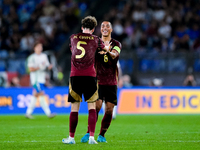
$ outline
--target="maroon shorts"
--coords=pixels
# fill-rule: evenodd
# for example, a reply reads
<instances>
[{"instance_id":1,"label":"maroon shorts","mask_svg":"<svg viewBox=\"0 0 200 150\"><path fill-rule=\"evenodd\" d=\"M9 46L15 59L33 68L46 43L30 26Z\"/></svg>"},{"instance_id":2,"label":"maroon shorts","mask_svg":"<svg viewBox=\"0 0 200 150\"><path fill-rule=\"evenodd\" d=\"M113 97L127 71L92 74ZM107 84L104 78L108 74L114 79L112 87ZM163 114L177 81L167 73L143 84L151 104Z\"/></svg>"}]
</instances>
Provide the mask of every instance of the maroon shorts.
<instances>
[{"instance_id":1,"label":"maroon shorts","mask_svg":"<svg viewBox=\"0 0 200 150\"><path fill-rule=\"evenodd\" d=\"M112 103L116 105L117 105L117 85L99 85L98 93L99 95L99 99L103 100L103 101Z\"/></svg>"}]
</instances>

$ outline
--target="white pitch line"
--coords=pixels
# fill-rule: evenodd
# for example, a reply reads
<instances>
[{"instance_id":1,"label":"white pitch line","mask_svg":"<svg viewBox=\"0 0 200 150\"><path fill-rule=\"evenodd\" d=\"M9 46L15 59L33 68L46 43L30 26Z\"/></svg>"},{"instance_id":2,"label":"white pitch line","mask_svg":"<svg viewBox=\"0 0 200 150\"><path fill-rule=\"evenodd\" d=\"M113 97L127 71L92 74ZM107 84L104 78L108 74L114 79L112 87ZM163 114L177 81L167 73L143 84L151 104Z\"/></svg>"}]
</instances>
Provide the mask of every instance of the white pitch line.
<instances>
[{"instance_id":1,"label":"white pitch line","mask_svg":"<svg viewBox=\"0 0 200 150\"><path fill-rule=\"evenodd\" d=\"M58 126L30 126L22 127L24 126L20 126L15 128L57 128ZM69 126L59 126L60 127L64 127L64 128Z\"/></svg>"},{"instance_id":2,"label":"white pitch line","mask_svg":"<svg viewBox=\"0 0 200 150\"><path fill-rule=\"evenodd\" d=\"M142 132L144 133L124 133L122 134L127 136L128 135L146 134L149 135L149 134L153 135L151 134L155 135L154 134L158 135L161 134L172 134L170 133L177 134L195 134L193 133L197 134L200 133L200 132L178 132L164 133L160 132L162 133L158 133L150 132L146 133ZM45 135L20 135L23 137L36 137L34 136L38 137L42 137ZM119 135L120 134L121 136L122 133L107 133L107 135ZM50 135L47 136L51 137L59 137L62 135L55 135L50 134ZM83 136L86 134L78 134L78 133L75 135L79 136ZM10 135L12 136L8 136L11 137L16 137L18 136ZM69 132L66 132L66 137L69 135L67 133Z\"/></svg>"},{"instance_id":3,"label":"white pitch line","mask_svg":"<svg viewBox=\"0 0 200 150\"><path fill-rule=\"evenodd\" d=\"M38 137L41 137L45 135L21 135L21 137L27 137L25 136L32 137L36 137L34 136ZM52 134L48 135L48 137L60 137L62 135L50 135ZM86 134L75 134L78 136L84 136ZM12 135L8 137L17 137L17 134L16 136ZM69 135L65 136L68 137L68 136ZM64 136L64 138L65 138L65 137ZM1 141L0 140L0 142L1 142Z\"/></svg>"},{"instance_id":4,"label":"white pitch line","mask_svg":"<svg viewBox=\"0 0 200 150\"><path fill-rule=\"evenodd\" d=\"M56 142L62 142L62 140L56 141L38 141L32 140L34 141L20 141L20 143L24 143L22 142L29 143L36 143L39 142L37 143L43 142L41 143L49 142L47 143ZM17 143L19 142L13 141L0 141L0 143Z\"/></svg>"},{"instance_id":5,"label":"white pitch line","mask_svg":"<svg viewBox=\"0 0 200 150\"><path fill-rule=\"evenodd\" d=\"M180 132L181 134L186 133L191 133L189 134L196 133L200 133L200 132L189 132L185 131L187 132Z\"/></svg>"},{"instance_id":6,"label":"white pitch line","mask_svg":"<svg viewBox=\"0 0 200 150\"><path fill-rule=\"evenodd\" d=\"M200 132L163 132L165 133L161 132L153 132L149 131L148 133L144 132L140 132L130 133L123 133L124 136L125 135L131 135L144 134L157 134L155 135L164 134L173 134L171 133L176 134L191 134L195 133L198 134L199 133L200 135ZM106 135L115 135L122 134L122 133L106 133Z\"/></svg>"},{"instance_id":7,"label":"white pitch line","mask_svg":"<svg viewBox=\"0 0 200 150\"><path fill-rule=\"evenodd\" d=\"M167 143L165 142L170 143L199 143L200 141L200 140L195 141L193 140L189 141L173 140L165 140L167 141L163 140L162 141L146 140L133 140L129 141L125 140L120 140L121 143L128 143L126 142L130 143L128 142L133 143L133 142L138 143L142 143L146 142L145 143L147 142L156 143L160 142ZM41 143L51 143L53 142L58 143L56 142L60 143L62 142L61 140L57 141L39 141L34 140L30 141L20 141L20 143L24 143L22 142L29 143L38 143L36 142ZM0 141L0 143L17 143L19 142L13 141ZM114 142L113 140L110 141Z\"/></svg>"},{"instance_id":8,"label":"white pitch line","mask_svg":"<svg viewBox=\"0 0 200 150\"><path fill-rule=\"evenodd\" d=\"M156 143L160 142L164 142L165 144L165 142L172 143L178 143L176 142L181 143L196 143L200 142L200 140L194 141L195 140L188 141L174 140L170 140L172 141L168 140L164 141L166 140L159 141L149 140L129 140L131 141L125 140L120 140L120 142L125 142L123 143L130 142L140 143L147 142ZM111 140L111 141L115 142L112 140Z\"/></svg>"}]
</instances>

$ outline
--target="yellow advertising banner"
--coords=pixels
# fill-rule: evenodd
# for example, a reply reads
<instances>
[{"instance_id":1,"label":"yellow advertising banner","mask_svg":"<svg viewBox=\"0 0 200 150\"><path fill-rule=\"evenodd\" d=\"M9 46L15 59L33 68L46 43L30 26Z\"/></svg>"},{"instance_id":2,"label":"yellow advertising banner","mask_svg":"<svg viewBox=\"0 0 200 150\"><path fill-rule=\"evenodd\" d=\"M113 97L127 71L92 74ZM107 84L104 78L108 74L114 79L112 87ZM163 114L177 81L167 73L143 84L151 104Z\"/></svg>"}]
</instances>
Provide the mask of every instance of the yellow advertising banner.
<instances>
[{"instance_id":1,"label":"yellow advertising banner","mask_svg":"<svg viewBox=\"0 0 200 150\"><path fill-rule=\"evenodd\" d=\"M119 96L118 113L121 114L189 114L193 113L195 114L200 113L200 90L198 89L122 89L120 92Z\"/></svg>"}]
</instances>

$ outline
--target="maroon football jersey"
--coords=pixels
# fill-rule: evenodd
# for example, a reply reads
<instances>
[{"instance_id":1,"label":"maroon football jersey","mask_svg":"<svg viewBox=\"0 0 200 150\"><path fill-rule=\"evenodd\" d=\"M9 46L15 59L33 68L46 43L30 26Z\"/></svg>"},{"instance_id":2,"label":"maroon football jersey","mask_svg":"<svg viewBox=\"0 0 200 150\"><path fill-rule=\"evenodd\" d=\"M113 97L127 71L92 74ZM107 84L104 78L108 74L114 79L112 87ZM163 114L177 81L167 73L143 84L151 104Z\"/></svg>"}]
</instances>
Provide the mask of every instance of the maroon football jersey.
<instances>
[{"instance_id":1,"label":"maroon football jersey","mask_svg":"<svg viewBox=\"0 0 200 150\"><path fill-rule=\"evenodd\" d=\"M94 35L90 34L82 33L77 33L79 34L74 34L70 36L70 47L72 55L71 56L71 72L70 77L73 76L91 76L96 77L96 72L94 67L95 59L95 53L98 47L102 48L106 47L105 46L102 40L98 37Z\"/></svg>"},{"instance_id":2,"label":"maroon football jersey","mask_svg":"<svg viewBox=\"0 0 200 150\"><path fill-rule=\"evenodd\" d=\"M119 56L114 59L111 58L109 54L104 54L104 55L97 53L96 58L96 62L95 64L97 72L97 76L98 84L103 85L117 85L118 79L118 72L117 61L119 60ZM120 53L121 49L121 43L119 41L112 39L111 38L112 45L111 43L110 51L115 50L119 53Z\"/></svg>"}]
</instances>

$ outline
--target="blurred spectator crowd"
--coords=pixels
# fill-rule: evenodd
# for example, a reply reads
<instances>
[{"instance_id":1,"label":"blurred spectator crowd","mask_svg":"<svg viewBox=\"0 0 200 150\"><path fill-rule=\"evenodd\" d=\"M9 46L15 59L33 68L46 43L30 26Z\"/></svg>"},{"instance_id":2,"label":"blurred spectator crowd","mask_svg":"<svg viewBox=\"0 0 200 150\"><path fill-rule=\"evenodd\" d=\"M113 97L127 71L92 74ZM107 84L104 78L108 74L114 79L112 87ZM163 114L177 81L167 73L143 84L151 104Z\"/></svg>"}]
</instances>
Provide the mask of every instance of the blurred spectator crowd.
<instances>
[{"instance_id":1,"label":"blurred spectator crowd","mask_svg":"<svg viewBox=\"0 0 200 150\"><path fill-rule=\"evenodd\" d=\"M27 56L33 52L33 46L35 41L39 41L43 43L43 47L44 51L52 51L56 56L63 43L67 41L70 33L68 33L75 28L79 21L79 17L83 16L89 4L89 3L84 1L62 0L0 0L0 74L1 83L0 86L29 86L29 78L26 74L28 73L26 67L26 60Z\"/></svg>"},{"instance_id":2,"label":"blurred spectator crowd","mask_svg":"<svg viewBox=\"0 0 200 150\"><path fill-rule=\"evenodd\" d=\"M0 49L8 51L10 55L16 54L25 55L30 53L34 43L36 39L42 42L44 46L44 50L51 50L58 51L63 42L65 42L67 39L69 31L73 29L79 20L79 16L83 15L87 7L87 4L83 2L77 3L76 1L68 0L8 0L0 0L0 19L1 17L0 24L1 28L0 33L1 31L0 42Z\"/></svg>"},{"instance_id":3,"label":"blurred spectator crowd","mask_svg":"<svg viewBox=\"0 0 200 150\"><path fill-rule=\"evenodd\" d=\"M187 1L179 0L117 0L113 7L109 12L104 15L104 20L108 20L112 22L113 26L113 38L117 38L121 43L122 41L123 49L127 49L134 50L139 54L148 53L157 53L191 51L200 51L200 0L185 0ZM96 33L99 34L99 32Z\"/></svg>"},{"instance_id":4,"label":"blurred spectator crowd","mask_svg":"<svg viewBox=\"0 0 200 150\"><path fill-rule=\"evenodd\" d=\"M111 22L113 26L113 32L112 37L118 40L122 43L123 51L136 52L138 59L138 70L142 72L147 72L151 71L156 72L184 72L187 68L187 63L186 59L181 57L166 59L161 58L155 59L159 54L174 52L200 52L200 0L120 0L114 0L109 10L104 12L102 20L107 20ZM3 79L6 75L6 79L10 83L6 83L7 86L20 86L25 84L29 77L23 77L23 75L27 74L26 63L26 58L32 51L33 44L36 40L42 42L45 50L49 50L57 55L63 43L67 40L71 33L77 26L80 22L80 19L85 16L86 10L90 10L92 0L0 0L0 73L3 72L0 76L0 83L5 85L5 81ZM128 58L126 60L120 59L123 74L133 74L133 65L137 63L132 58ZM194 58L194 71L200 71L200 58ZM94 33L100 37L100 25L101 21L97 17L98 22L98 26ZM125 76L123 79L124 84L129 86L129 78Z\"/></svg>"}]
</instances>

